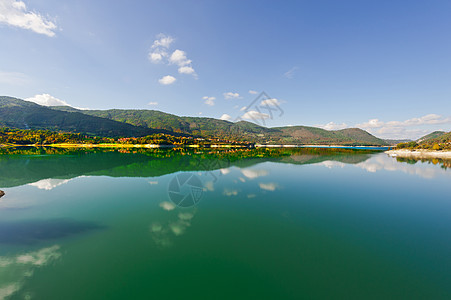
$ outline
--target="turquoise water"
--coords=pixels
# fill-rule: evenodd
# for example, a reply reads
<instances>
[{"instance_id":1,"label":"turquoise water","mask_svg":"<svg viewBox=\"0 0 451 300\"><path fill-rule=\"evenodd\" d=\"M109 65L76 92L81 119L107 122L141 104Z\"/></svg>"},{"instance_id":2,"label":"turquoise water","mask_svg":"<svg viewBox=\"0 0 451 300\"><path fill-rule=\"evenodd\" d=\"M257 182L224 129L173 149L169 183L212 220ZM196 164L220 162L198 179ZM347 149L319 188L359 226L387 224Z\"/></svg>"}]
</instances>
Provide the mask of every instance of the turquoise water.
<instances>
[{"instance_id":1,"label":"turquoise water","mask_svg":"<svg viewBox=\"0 0 451 300\"><path fill-rule=\"evenodd\" d=\"M0 156L0 188L7 193L0 201L0 299L256 299L338 299L449 299L451 295L451 201L449 190L451 175L448 162L399 160L378 152L303 149L299 150L274 150L244 155L234 153L217 155L169 150L134 153L81 151L62 154L31 153Z\"/></svg>"}]
</instances>

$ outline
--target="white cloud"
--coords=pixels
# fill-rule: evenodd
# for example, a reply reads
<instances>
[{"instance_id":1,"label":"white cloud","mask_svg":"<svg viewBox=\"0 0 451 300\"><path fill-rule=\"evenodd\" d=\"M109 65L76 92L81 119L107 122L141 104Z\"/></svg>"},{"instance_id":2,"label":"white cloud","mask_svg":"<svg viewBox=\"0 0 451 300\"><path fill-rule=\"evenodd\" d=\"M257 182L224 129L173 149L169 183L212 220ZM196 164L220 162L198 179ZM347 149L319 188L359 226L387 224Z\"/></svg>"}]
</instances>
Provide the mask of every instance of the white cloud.
<instances>
[{"instance_id":1,"label":"white cloud","mask_svg":"<svg viewBox=\"0 0 451 300\"><path fill-rule=\"evenodd\" d=\"M294 76L295 72L298 68L299 67L294 67L292 68L288 71L284 73L284 77L289 78L287 79L292 79Z\"/></svg>"},{"instance_id":2,"label":"white cloud","mask_svg":"<svg viewBox=\"0 0 451 300\"><path fill-rule=\"evenodd\" d=\"M201 98L205 100L205 104L209 105L210 106L214 106L215 104L214 100L217 98L213 97L203 96L205 97Z\"/></svg>"},{"instance_id":3,"label":"white cloud","mask_svg":"<svg viewBox=\"0 0 451 300\"><path fill-rule=\"evenodd\" d=\"M173 43L174 40L175 39L170 36L168 36L162 33L161 33L157 36L157 40L155 40L152 46L153 49L160 48L169 48L172 43Z\"/></svg>"},{"instance_id":4,"label":"white cloud","mask_svg":"<svg viewBox=\"0 0 451 300\"><path fill-rule=\"evenodd\" d=\"M355 125L361 128L370 128L393 127L406 127L410 126L429 125L444 124L451 123L451 117L446 118L440 115L434 114L430 114L417 118L413 118L403 121L394 121L384 122L377 119L372 119L365 123Z\"/></svg>"},{"instance_id":5,"label":"white cloud","mask_svg":"<svg viewBox=\"0 0 451 300\"><path fill-rule=\"evenodd\" d=\"M384 124L384 122L382 122L378 119L372 119L365 123L357 124L356 126L360 128L375 128L382 127Z\"/></svg>"},{"instance_id":6,"label":"white cloud","mask_svg":"<svg viewBox=\"0 0 451 300\"><path fill-rule=\"evenodd\" d=\"M246 112L242 117L243 119L254 120L260 120L269 119L270 117L269 115L265 113L262 113L253 110Z\"/></svg>"},{"instance_id":7,"label":"white cloud","mask_svg":"<svg viewBox=\"0 0 451 300\"><path fill-rule=\"evenodd\" d=\"M163 85L168 85L173 84L176 80L176 78L170 75L165 75L167 76L162 77L158 82Z\"/></svg>"},{"instance_id":8,"label":"white cloud","mask_svg":"<svg viewBox=\"0 0 451 300\"><path fill-rule=\"evenodd\" d=\"M231 116L227 114L223 114L220 118L222 120L228 121L232 119L232 117Z\"/></svg>"},{"instance_id":9,"label":"white cloud","mask_svg":"<svg viewBox=\"0 0 451 300\"><path fill-rule=\"evenodd\" d=\"M169 58L169 62L175 64L176 64L181 67L184 66L185 66L191 63L191 60L187 59L186 54L184 51L178 49L174 51Z\"/></svg>"},{"instance_id":10,"label":"white cloud","mask_svg":"<svg viewBox=\"0 0 451 300\"><path fill-rule=\"evenodd\" d=\"M149 60L153 63L157 63L174 64L178 66L178 72L181 74L185 74L192 75L197 79L197 75L192 65L192 60L188 59L185 51L177 49L170 54L168 52L170 47L174 40L171 36L167 36L163 34L160 34L155 41L154 41L148 56Z\"/></svg>"},{"instance_id":11,"label":"white cloud","mask_svg":"<svg viewBox=\"0 0 451 300\"><path fill-rule=\"evenodd\" d=\"M178 69L178 72L182 74L191 74L195 73L194 69L190 66L183 66Z\"/></svg>"},{"instance_id":12,"label":"white cloud","mask_svg":"<svg viewBox=\"0 0 451 300\"><path fill-rule=\"evenodd\" d=\"M173 42L174 40L171 36L167 36L163 34L159 34L153 44L151 48L151 52L150 52L148 57L151 62L154 63L159 63L163 61L168 55L167 50Z\"/></svg>"},{"instance_id":13,"label":"white cloud","mask_svg":"<svg viewBox=\"0 0 451 300\"><path fill-rule=\"evenodd\" d=\"M253 95L258 94L258 92L254 90L249 90L249 94L255 94Z\"/></svg>"},{"instance_id":14,"label":"white cloud","mask_svg":"<svg viewBox=\"0 0 451 300\"><path fill-rule=\"evenodd\" d=\"M261 189L269 191L275 191L277 187L277 184L275 183L260 183L259 185Z\"/></svg>"},{"instance_id":15,"label":"white cloud","mask_svg":"<svg viewBox=\"0 0 451 300\"><path fill-rule=\"evenodd\" d=\"M169 63L178 65L179 66L178 71L179 73L184 74L189 74L194 75L196 78L197 76L194 69L191 64L193 64L191 60L187 58L186 53L185 51L178 49L177 49L170 55L169 59Z\"/></svg>"},{"instance_id":16,"label":"white cloud","mask_svg":"<svg viewBox=\"0 0 451 300\"><path fill-rule=\"evenodd\" d=\"M152 101L147 104L150 106L157 106L158 104L158 102L154 102Z\"/></svg>"},{"instance_id":17,"label":"white cloud","mask_svg":"<svg viewBox=\"0 0 451 300\"><path fill-rule=\"evenodd\" d=\"M281 104L277 99L273 98L272 99L268 99L262 100L260 104L262 105L271 106L276 106Z\"/></svg>"},{"instance_id":18,"label":"white cloud","mask_svg":"<svg viewBox=\"0 0 451 300\"><path fill-rule=\"evenodd\" d=\"M153 52L149 53L149 60L153 63L158 63L162 62L163 58L168 55L167 54L167 53L162 51L160 52Z\"/></svg>"},{"instance_id":19,"label":"white cloud","mask_svg":"<svg viewBox=\"0 0 451 300\"><path fill-rule=\"evenodd\" d=\"M227 92L223 94L225 99L236 99L240 98L240 94L239 93L231 92Z\"/></svg>"},{"instance_id":20,"label":"white cloud","mask_svg":"<svg viewBox=\"0 0 451 300\"><path fill-rule=\"evenodd\" d=\"M39 34L43 34L52 37L55 35L55 31L57 28L56 24L52 22L45 17L38 13L31 11L27 10L26 4L22 1L8 0L0 0L0 23L2 23L21 28L31 30Z\"/></svg>"},{"instance_id":21,"label":"white cloud","mask_svg":"<svg viewBox=\"0 0 451 300\"><path fill-rule=\"evenodd\" d=\"M444 129L436 126L438 125L447 124L451 124L451 117L446 117L436 114L429 114L421 117L408 119L403 121L390 121L386 122L376 118L368 120L367 122L356 124L353 127L360 128L380 138L391 139L416 139L435 130L442 130ZM330 122L326 124L315 125L313 126L329 130L338 130L351 127L345 123L338 123ZM449 128L443 131L449 131L451 128Z\"/></svg>"},{"instance_id":22,"label":"white cloud","mask_svg":"<svg viewBox=\"0 0 451 300\"><path fill-rule=\"evenodd\" d=\"M340 124L337 124L333 122L330 122L324 125L314 125L317 127L327 130L338 130L343 129L348 127L348 125L344 123Z\"/></svg>"},{"instance_id":23,"label":"white cloud","mask_svg":"<svg viewBox=\"0 0 451 300\"><path fill-rule=\"evenodd\" d=\"M30 82L30 80L28 76L22 73L18 72L4 72L0 71L0 83L11 85L24 85Z\"/></svg>"},{"instance_id":24,"label":"white cloud","mask_svg":"<svg viewBox=\"0 0 451 300\"><path fill-rule=\"evenodd\" d=\"M44 106L71 106L66 102L64 101L54 97L48 94L43 94L39 95L36 95L32 97L24 99L27 101L33 102Z\"/></svg>"},{"instance_id":25,"label":"white cloud","mask_svg":"<svg viewBox=\"0 0 451 300\"><path fill-rule=\"evenodd\" d=\"M364 129L375 135L385 138L391 138L395 139L400 138L410 138L415 139L432 131L431 129L426 129L423 127L429 127L442 124L451 124L451 117L446 117L436 114L430 114L417 118L413 118L402 121L391 121L385 122L378 119L371 119L367 122L355 125L356 127Z\"/></svg>"}]
</instances>

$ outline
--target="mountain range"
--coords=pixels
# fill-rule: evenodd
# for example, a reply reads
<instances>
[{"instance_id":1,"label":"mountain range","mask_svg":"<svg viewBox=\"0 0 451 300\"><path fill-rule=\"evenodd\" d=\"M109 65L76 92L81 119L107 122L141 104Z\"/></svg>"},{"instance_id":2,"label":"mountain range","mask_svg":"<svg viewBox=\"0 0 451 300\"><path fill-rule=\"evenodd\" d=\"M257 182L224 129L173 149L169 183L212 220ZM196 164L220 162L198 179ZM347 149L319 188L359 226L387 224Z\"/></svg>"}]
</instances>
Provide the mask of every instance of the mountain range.
<instances>
[{"instance_id":1,"label":"mountain range","mask_svg":"<svg viewBox=\"0 0 451 300\"><path fill-rule=\"evenodd\" d=\"M171 114L153 110L124 110L120 109L102 110L81 110L69 106L49 107L43 106L27 101L11 97L1 96L0 101L0 126L23 129L45 129L57 131L85 133L83 134L110 137L136 137L150 135L157 133L164 133L174 135L185 135L199 137L219 138L229 140L236 140L270 144L330 144L353 145L387 145L386 141L382 140L359 128L350 128L330 131L319 128L306 126L290 126L269 128L245 121L234 122L204 117L182 117Z\"/></svg>"}]
</instances>

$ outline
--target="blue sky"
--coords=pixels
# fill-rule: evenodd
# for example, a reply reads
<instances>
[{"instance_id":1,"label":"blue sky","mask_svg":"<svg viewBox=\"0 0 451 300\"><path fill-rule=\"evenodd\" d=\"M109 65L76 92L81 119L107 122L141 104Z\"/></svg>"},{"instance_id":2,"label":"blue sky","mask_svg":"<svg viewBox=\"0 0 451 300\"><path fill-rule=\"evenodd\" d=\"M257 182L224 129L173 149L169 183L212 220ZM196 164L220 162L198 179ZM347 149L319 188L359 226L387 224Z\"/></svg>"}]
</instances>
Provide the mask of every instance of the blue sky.
<instances>
[{"instance_id":1,"label":"blue sky","mask_svg":"<svg viewBox=\"0 0 451 300\"><path fill-rule=\"evenodd\" d=\"M357 126L384 138L416 138L433 130L451 130L451 17L451 1L446 1L224 1L104 1L0 0L0 94L51 104L60 100L75 107L97 109L120 108L153 109L180 115L235 119L255 114L264 118L266 126L309 125L332 129ZM261 110L251 108L246 111L239 110L249 105L257 95L248 91L264 92L284 111L270 118Z\"/></svg>"}]
</instances>

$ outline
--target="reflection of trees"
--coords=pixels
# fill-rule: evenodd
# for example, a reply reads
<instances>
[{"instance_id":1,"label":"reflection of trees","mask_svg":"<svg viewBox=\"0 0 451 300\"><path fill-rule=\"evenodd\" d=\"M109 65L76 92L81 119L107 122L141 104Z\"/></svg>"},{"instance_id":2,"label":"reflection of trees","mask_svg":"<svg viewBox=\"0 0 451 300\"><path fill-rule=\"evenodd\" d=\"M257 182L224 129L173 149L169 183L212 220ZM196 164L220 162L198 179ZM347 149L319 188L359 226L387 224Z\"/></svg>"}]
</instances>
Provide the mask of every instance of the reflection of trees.
<instances>
[{"instance_id":1,"label":"reflection of trees","mask_svg":"<svg viewBox=\"0 0 451 300\"><path fill-rule=\"evenodd\" d=\"M396 157L396 160L399 162L411 164L415 164L419 162L430 164L439 165L444 169L450 168L451 166L451 160L447 159L437 158L428 158L406 157Z\"/></svg>"},{"instance_id":2,"label":"reflection of trees","mask_svg":"<svg viewBox=\"0 0 451 300\"><path fill-rule=\"evenodd\" d=\"M117 149L85 149L81 150L71 149L39 148L28 147L20 149L15 148L1 149L0 162L0 187L11 187L31 183L50 178L68 179L84 175L122 177L153 177L183 171L214 171L228 166L247 167L263 162L269 161L296 164L310 164L329 160L355 164L363 161L369 158L371 152L362 150L338 149L292 148L223 149L187 149L183 148L175 149L130 149L131 153L123 153Z\"/></svg>"}]
</instances>

